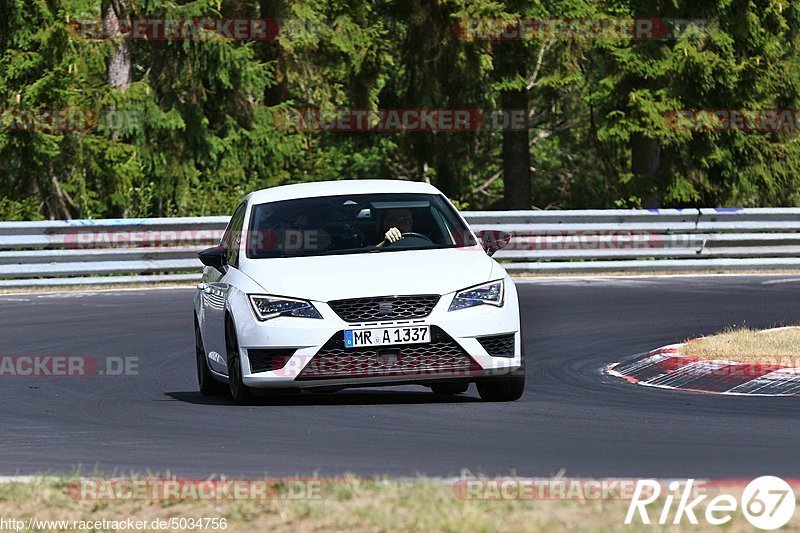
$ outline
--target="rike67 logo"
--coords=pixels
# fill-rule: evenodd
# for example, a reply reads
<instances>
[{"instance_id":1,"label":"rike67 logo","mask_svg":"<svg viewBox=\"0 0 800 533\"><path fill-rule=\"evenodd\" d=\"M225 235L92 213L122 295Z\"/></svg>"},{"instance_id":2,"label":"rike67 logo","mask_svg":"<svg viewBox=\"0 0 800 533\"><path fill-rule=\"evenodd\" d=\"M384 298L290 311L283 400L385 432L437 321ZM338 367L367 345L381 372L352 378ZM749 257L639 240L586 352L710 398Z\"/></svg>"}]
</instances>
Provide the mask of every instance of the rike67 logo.
<instances>
[{"instance_id":1,"label":"rike67 logo","mask_svg":"<svg viewBox=\"0 0 800 533\"><path fill-rule=\"evenodd\" d=\"M795 495L790 485L782 479L774 476L764 476L751 481L743 490L739 499L729 494L720 494L710 499L708 494L699 494L694 480L690 479L685 482L673 481L667 485L669 492L662 497L662 485L655 480L638 480L625 520L625 524L633 524L639 522L646 525L656 523L660 525L689 523L695 525L699 524L698 515L705 519L706 523L713 525L723 525L731 521L739 509L751 525L762 530L775 530L787 524L794 514L796 503ZM663 508L652 504L663 499Z\"/></svg>"}]
</instances>

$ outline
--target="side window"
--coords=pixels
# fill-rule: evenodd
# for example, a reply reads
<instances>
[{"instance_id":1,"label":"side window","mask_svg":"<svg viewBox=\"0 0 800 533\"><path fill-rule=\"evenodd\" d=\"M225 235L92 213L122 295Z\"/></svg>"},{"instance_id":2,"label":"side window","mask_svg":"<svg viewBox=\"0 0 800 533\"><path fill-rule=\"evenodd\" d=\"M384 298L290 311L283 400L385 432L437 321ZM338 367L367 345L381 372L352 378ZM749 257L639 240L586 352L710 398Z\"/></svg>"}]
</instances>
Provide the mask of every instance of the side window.
<instances>
[{"instance_id":1,"label":"side window","mask_svg":"<svg viewBox=\"0 0 800 533\"><path fill-rule=\"evenodd\" d=\"M243 201L235 211L223 236L222 243L228 248L227 263L234 267L238 267L239 252L242 236L245 211L246 211L246 205Z\"/></svg>"}]
</instances>

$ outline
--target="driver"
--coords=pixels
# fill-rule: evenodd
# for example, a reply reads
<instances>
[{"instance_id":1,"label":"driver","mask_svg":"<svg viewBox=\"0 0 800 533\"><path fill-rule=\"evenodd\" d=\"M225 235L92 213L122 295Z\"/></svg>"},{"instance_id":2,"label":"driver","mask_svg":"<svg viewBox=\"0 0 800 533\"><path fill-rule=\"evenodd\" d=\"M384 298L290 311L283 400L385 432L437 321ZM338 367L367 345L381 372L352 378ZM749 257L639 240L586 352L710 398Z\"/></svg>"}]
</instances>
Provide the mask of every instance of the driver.
<instances>
[{"instance_id":1,"label":"driver","mask_svg":"<svg viewBox=\"0 0 800 533\"><path fill-rule=\"evenodd\" d=\"M384 240L375 246L381 247L394 243L404 238L403 233L411 232L413 227L413 218L410 209L404 208L396 208L388 210L383 218L379 232L384 232Z\"/></svg>"}]
</instances>

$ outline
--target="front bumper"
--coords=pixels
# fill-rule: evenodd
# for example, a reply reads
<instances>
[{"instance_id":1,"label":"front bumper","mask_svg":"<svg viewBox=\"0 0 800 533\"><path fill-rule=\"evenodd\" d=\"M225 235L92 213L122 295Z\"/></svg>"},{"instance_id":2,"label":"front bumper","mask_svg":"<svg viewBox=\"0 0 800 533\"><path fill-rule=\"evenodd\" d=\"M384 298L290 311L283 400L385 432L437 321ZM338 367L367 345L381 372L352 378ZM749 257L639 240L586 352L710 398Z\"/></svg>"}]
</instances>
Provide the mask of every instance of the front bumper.
<instances>
[{"instance_id":1,"label":"front bumper","mask_svg":"<svg viewBox=\"0 0 800 533\"><path fill-rule=\"evenodd\" d=\"M443 295L426 318L355 324L344 321L325 303L313 302L324 319L279 318L261 322L255 319L245 298L235 304L238 309L236 323L242 361L243 381L245 385L256 388L306 388L388 384L425 383L449 381L472 381L479 377L508 375L519 369L522 363L519 311L516 291L507 279L506 300L501 308L485 305L447 312L454 294ZM344 349L341 345L342 330L360 327L386 327L422 324L431 325L432 343L364 349ZM497 335L514 335L513 355L492 356L478 339ZM270 370L264 370L263 357L264 349L279 355Z\"/></svg>"}]
</instances>

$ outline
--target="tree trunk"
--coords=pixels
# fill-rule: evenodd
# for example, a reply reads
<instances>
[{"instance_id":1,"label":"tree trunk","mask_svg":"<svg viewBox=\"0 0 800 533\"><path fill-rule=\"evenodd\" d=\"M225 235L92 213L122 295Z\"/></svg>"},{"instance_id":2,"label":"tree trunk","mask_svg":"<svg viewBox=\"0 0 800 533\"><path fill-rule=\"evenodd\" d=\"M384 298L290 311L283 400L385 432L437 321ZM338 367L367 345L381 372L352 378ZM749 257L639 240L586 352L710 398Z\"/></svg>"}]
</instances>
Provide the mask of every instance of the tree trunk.
<instances>
[{"instance_id":1,"label":"tree trunk","mask_svg":"<svg viewBox=\"0 0 800 533\"><path fill-rule=\"evenodd\" d=\"M631 137L631 169L633 173L639 176L648 177L653 176L658 169L660 161L660 145L657 139L653 139L640 133L634 133Z\"/></svg>"},{"instance_id":2,"label":"tree trunk","mask_svg":"<svg viewBox=\"0 0 800 533\"><path fill-rule=\"evenodd\" d=\"M523 210L530 209L532 204L532 190L530 170L529 137L526 118L524 127L509 118L520 115L521 110L527 118L528 101L527 89L521 89L501 92L501 101L504 117L508 117L508 122L504 124L502 146L504 193L504 208L508 210Z\"/></svg>"},{"instance_id":3,"label":"tree trunk","mask_svg":"<svg viewBox=\"0 0 800 533\"><path fill-rule=\"evenodd\" d=\"M128 17L128 0L112 0L105 12L104 19L104 27L110 29L109 34L114 40L114 52L108 63L107 75L109 84L124 93L129 87L131 83L131 56L128 41L122 35L118 21Z\"/></svg>"},{"instance_id":4,"label":"tree trunk","mask_svg":"<svg viewBox=\"0 0 800 533\"><path fill-rule=\"evenodd\" d=\"M39 201L39 208L47 220L53 220L54 217L50 208L48 200L43 193L41 187L39 186L38 179L32 179L29 183L29 193Z\"/></svg>"},{"instance_id":5,"label":"tree trunk","mask_svg":"<svg viewBox=\"0 0 800 533\"><path fill-rule=\"evenodd\" d=\"M267 86L264 91L264 103L268 106L274 106L284 102L287 98L287 90L285 82L282 78L282 56L280 44L275 40L270 40L262 42L261 49L262 60L268 62L274 62L274 70L276 79L274 84ZM282 3L278 0L260 0L260 17L266 19L279 19L284 16L284 11ZM282 21L283 20L279 20L279 25Z\"/></svg>"},{"instance_id":6,"label":"tree trunk","mask_svg":"<svg viewBox=\"0 0 800 533\"><path fill-rule=\"evenodd\" d=\"M71 220L72 218L68 205L72 201L68 194L62 190L60 184L51 167L51 197L53 201L52 207L53 213L56 217L66 220Z\"/></svg>"},{"instance_id":7,"label":"tree trunk","mask_svg":"<svg viewBox=\"0 0 800 533\"><path fill-rule=\"evenodd\" d=\"M8 7L4 5L0 10L0 53L5 52L7 45L8 39L11 33L11 28L9 18Z\"/></svg>"},{"instance_id":8,"label":"tree trunk","mask_svg":"<svg viewBox=\"0 0 800 533\"><path fill-rule=\"evenodd\" d=\"M647 197L643 199L643 203L642 207L650 209L661 207L661 194L665 185L658 173L660 163L661 147L658 140L648 137L641 133L633 133L630 140L631 154L631 169L632 173L653 183L657 183L657 190Z\"/></svg>"}]
</instances>

